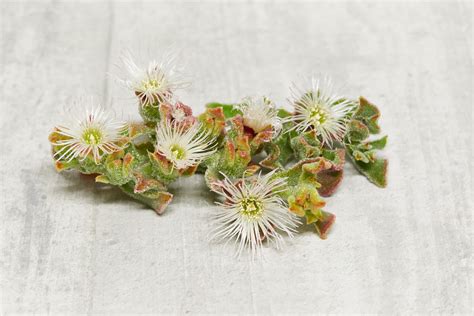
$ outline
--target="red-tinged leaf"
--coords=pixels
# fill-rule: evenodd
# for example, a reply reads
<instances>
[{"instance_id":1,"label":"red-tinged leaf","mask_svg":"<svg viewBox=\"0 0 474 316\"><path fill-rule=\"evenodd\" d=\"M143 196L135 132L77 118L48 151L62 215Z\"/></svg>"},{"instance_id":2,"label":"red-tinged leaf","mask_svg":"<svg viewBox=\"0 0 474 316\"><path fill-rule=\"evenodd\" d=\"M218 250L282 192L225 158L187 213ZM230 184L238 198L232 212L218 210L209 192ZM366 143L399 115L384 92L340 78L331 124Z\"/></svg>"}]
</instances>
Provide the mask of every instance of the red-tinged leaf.
<instances>
[{"instance_id":1,"label":"red-tinged leaf","mask_svg":"<svg viewBox=\"0 0 474 316\"><path fill-rule=\"evenodd\" d=\"M328 234L334 223L336 218L334 214L328 212L322 211L322 215L323 215L322 219L319 219L315 224L316 231L320 237L322 239L326 239Z\"/></svg>"},{"instance_id":2,"label":"red-tinged leaf","mask_svg":"<svg viewBox=\"0 0 474 316\"><path fill-rule=\"evenodd\" d=\"M162 215L168 205L172 200L173 196L171 193L165 192L160 192L160 193L159 197L151 201L151 205L158 215Z\"/></svg>"},{"instance_id":3,"label":"red-tinged leaf","mask_svg":"<svg viewBox=\"0 0 474 316\"><path fill-rule=\"evenodd\" d=\"M143 193L152 190L156 190L160 191L166 189L165 185L159 181L155 179L149 178L144 178L144 177L140 175L136 175L136 183L134 189L134 193Z\"/></svg>"},{"instance_id":4,"label":"red-tinged leaf","mask_svg":"<svg viewBox=\"0 0 474 316\"><path fill-rule=\"evenodd\" d=\"M354 116L355 117L363 122L368 128L371 134L376 134L380 132L380 128L377 121L380 116L380 111L376 106L372 104L363 97L359 97L359 106L357 111Z\"/></svg>"}]
</instances>

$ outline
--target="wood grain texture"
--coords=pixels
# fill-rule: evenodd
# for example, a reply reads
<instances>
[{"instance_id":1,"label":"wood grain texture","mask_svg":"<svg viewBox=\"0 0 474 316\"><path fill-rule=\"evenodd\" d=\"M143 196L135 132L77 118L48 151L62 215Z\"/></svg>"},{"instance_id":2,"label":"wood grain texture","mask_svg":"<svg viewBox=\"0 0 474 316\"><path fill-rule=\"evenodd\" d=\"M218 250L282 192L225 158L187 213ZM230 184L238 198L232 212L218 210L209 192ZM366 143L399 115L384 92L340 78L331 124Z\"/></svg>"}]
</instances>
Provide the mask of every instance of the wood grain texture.
<instances>
[{"instance_id":1,"label":"wood grain texture","mask_svg":"<svg viewBox=\"0 0 474 316\"><path fill-rule=\"evenodd\" d=\"M1 3L0 74L1 96L1 215L0 273L1 313L273 313L472 313L472 195L472 108L473 75L472 6L469 2L434 2L254 3L221 4L216 2L193 3L161 2L64 4L53 2ZM269 94L280 105L285 105L290 81L313 72L327 74L343 85L342 92L354 96L363 95L382 109L382 131L389 135L389 186L379 190L348 165L343 186L328 201L327 209L337 215L336 225L325 242L306 229L281 251L265 248L266 260L251 263L247 257L233 258L233 247L207 243L208 219L215 208L201 177L177 181L174 202L161 217L111 188L94 184L92 179L72 173L57 174L52 165L47 137L52 126L61 122L68 97L86 93L95 95L103 102L112 99L117 112L138 119L133 98L106 73L113 73L121 48L161 51L173 44L182 51L181 57L194 84L180 96L198 113L208 101L232 102L250 94Z\"/></svg>"}]
</instances>

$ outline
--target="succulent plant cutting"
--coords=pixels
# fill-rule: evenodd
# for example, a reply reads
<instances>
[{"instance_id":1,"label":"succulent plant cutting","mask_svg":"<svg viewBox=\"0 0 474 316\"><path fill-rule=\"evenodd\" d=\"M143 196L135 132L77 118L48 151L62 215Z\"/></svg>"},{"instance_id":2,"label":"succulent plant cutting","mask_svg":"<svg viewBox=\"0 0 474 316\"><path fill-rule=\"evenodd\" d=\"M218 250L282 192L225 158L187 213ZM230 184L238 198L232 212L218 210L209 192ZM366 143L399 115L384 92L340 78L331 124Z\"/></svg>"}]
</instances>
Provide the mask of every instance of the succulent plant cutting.
<instances>
[{"instance_id":1,"label":"succulent plant cutting","mask_svg":"<svg viewBox=\"0 0 474 316\"><path fill-rule=\"evenodd\" d=\"M185 86L172 61L157 62L153 61L141 69L129 54L122 58L127 76L120 81L136 95L138 110L144 121L138 122L123 122L101 108L87 102L78 103L74 107L86 109L79 117L70 117L65 123L54 128L49 137L57 171L74 170L95 176L97 182L117 186L126 194L149 206L161 215L174 197L167 186L179 178L201 174L210 191L215 193L216 207L212 207L213 239L237 242L237 253L247 250L253 254L258 253L264 243L276 244L277 249L286 238L294 236L299 225L313 225L317 234L325 240L336 216L327 211L324 198L333 194L342 181L346 156L369 181L380 187L386 187L387 160L377 156L377 152L386 146L387 137L373 137L381 131L377 121L380 113L377 107L364 98L351 99L334 92L330 81L311 78L309 86L292 86L289 100L292 111L279 108L267 97L248 97L236 103L209 103L202 114L195 116L190 107L177 100L176 91Z\"/></svg>"}]
</instances>

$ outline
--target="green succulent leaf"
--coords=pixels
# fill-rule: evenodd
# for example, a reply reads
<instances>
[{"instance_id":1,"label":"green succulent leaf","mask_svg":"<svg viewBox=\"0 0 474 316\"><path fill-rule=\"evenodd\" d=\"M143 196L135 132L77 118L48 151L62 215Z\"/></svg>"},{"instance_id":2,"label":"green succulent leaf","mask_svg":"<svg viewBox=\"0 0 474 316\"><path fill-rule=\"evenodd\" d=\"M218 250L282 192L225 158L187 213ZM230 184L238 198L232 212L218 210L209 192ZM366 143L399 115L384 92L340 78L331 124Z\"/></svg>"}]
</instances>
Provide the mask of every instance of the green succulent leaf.
<instances>
[{"instance_id":1,"label":"green succulent leaf","mask_svg":"<svg viewBox=\"0 0 474 316\"><path fill-rule=\"evenodd\" d=\"M159 105L155 104L151 105L152 104L147 104L145 105L139 105L139 113L142 117L145 122L150 123L155 123L159 122L161 118Z\"/></svg>"},{"instance_id":2,"label":"green succulent leaf","mask_svg":"<svg viewBox=\"0 0 474 316\"><path fill-rule=\"evenodd\" d=\"M384 149L387 143L387 136L385 136L381 138L373 141L368 142L365 144L369 145L369 149L376 149L380 150Z\"/></svg>"},{"instance_id":3,"label":"green succulent leaf","mask_svg":"<svg viewBox=\"0 0 474 316\"><path fill-rule=\"evenodd\" d=\"M388 160L379 158L372 161L366 162L353 159L355 165L357 169L369 179L373 183L380 187L386 187L387 183L386 176L388 164Z\"/></svg>"},{"instance_id":4,"label":"green succulent leaf","mask_svg":"<svg viewBox=\"0 0 474 316\"><path fill-rule=\"evenodd\" d=\"M380 112L378 108L363 97L359 97L359 105L357 110L355 114L354 113L354 118L362 121L368 128L371 134L376 134L380 132L380 128L377 122L380 116Z\"/></svg>"},{"instance_id":5,"label":"green succulent leaf","mask_svg":"<svg viewBox=\"0 0 474 316\"><path fill-rule=\"evenodd\" d=\"M291 116L292 114L288 111L284 109L279 109L277 115L280 118L286 118Z\"/></svg>"},{"instance_id":6,"label":"green succulent leaf","mask_svg":"<svg viewBox=\"0 0 474 316\"><path fill-rule=\"evenodd\" d=\"M367 140L370 134L376 134L380 132L380 128L377 121L381 113L376 106L372 104L364 98L360 97L359 102L359 106L352 119L349 123L344 142L345 147L350 157L356 168L372 182L379 187L385 187L387 183L386 177L388 162L386 159L377 158L376 151L385 148L387 141L387 135L376 140Z\"/></svg>"},{"instance_id":7,"label":"green succulent leaf","mask_svg":"<svg viewBox=\"0 0 474 316\"><path fill-rule=\"evenodd\" d=\"M296 159L301 160L311 158L315 158L320 156L322 152L322 144L318 139L314 131L311 131L304 133L291 139L291 148L293 149Z\"/></svg>"},{"instance_id":8,"label":"green succulent leaf","mask_svg":"<svg viewBox=\"0 0 474 316\"><path fill-rule=\"evenodd\" d=\"M357 119L352 119L349 123L347 128L346 137L345 137L349 144L350 143L358 143L366 139L370 134L370 132L367 126L361 121Z\"/></svg>"},{"instance_id":9,"label":"green succulent leaf","mask_svg":"<svg viewBox=\"0 0 474 316\"><path fill-rule=\"evenodd\" d=\"M212 137L219 138L223 132L225 125L225 115L222 107L210 107L205 110L205 112L198 116L198 119L201 123L204 129L210 131Z\"/></svg>"},{"instance_id":10,"label":"green succulent leaf","mask_svg":"<svg viewBox=\"0 0 474 316\"><path fill-rule=\"evenodd\" d=\"M223 109L223 112L226 119L232 118L233 117L239 114L242 115L242 113L237 107L235 104L226 104L214 102L212 102L207 104L206 103L206 108L219 108L219 107Z\"/></svg>"}]
</instances>

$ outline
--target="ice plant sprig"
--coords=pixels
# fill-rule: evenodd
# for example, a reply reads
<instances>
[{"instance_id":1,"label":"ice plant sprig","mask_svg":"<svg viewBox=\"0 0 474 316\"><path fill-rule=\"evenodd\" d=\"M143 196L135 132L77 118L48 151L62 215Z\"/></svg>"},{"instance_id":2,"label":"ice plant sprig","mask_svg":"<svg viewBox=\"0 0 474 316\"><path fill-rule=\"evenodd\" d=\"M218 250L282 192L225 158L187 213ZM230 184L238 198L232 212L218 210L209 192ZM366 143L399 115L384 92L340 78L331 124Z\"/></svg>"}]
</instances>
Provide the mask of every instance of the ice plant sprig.
<instances>
[{"instance_id":1,"label":"ice plant sprig","mask_svg":"<svg viewBox=\"0 0 474 316\"><path fill-rule=\"evenodd\" d=\"M286 120L291 121L296 124L292 129L302 132L309 130L315 130L318 136L320 136L323 143L332 146L333 141L341 141L345 133L349 119L349 114L354 110L355 106L354 102L334 93L332 83L330 79L319 80L313 77L309 87L305 89L293 84L291 91L292 97L290 100L295 110L295 114Z\"/></svg>"},{"instance_id":2,"label":"ice plant sprig","mask_svg":"<svg viewBox=\"0 0 474 316\"><path fill-rule=\"evenodd\" d=\"M176 91L189 85L184 79L182 73L176 64L175 56L165 56L162 61L152 60L145 66L139 65L130 52L124 52L121 57L122 65L126 73L125 78L119 79L125 86L136 94L140 102L141 106L158 106L158 104L171 101Z\"/></svg>"},{"instance_id":3,"label":"ice plant sprig","mask_svg":"<svg viewBox=\"0 0 474 316\"><path fill-rule=\"evenodd\" d=\"M210 131L204 131L198 122L188 128L183 124L176 122L172 122L166 119L156 126L156 143L155 147L156 151L163 155L170 161L176 169L182 169L197 165L204 159L213 154L216 150L216 141L210 138Z\"/></svg>"},{"instance_id":4,"label":"ice plant sprig","mask_svg":"<svg viewBox=\"0 0 474 316\"><path fill-rule=\"evenodd\" d=\"M291 88L293 113L277 107L267 98L246 98L242 102L230 104L210 103L202 115L194 116L192 108L179 101L175 91L185 86L173 59L166 59L162 62L151 61L143 68L128 54L122 58L127 75L121 80L138 98L138 110L144 121L125 123L116 119L108 112L97 106L91 107L70 123L57 126L49 136L57 171L71 169L94 176L97 182L117 186L128 195L149 206L161 215L172 200L173 194L168 191L168 185L180 177L202 173L210 190L217 193L217 205L212 222L212 239L236 242L238 255L247 250L254 256L261 252L265 241L281 248L286 236L293 237L301 220L307 225L312 225L319 236L325 240L335 220L335 215L327 211L324 198L333 194L342 182L346 158L350 160L359 171L377 186L385 187L388 161L378 156L378 151L385 147L388 137L372 138L381 131L377 121L380 115L378 108L363 97L353 100L334 93L330 81L312 79L309 87L295 86Z\"/></svg>"},{"instance_id":5,"label":"ice plant sprig","mask_svg":"<svg viewBox=\"0 0 474 316\"><path fill-rule=\"evenodd\" d=\"M286 178L273 178L274 171L264 175L260 174L251 178L242 178L235 183L230 178L223 174L224 179L213 185L212 190L224 198L224 202L216 202L220 207L216 212L214 220L214 232L210 239L235 240L238 245L237 253L239 254L245 249L249 249L254 256L261 248L263 241L267 240L280 248L284 241L283 234L292 238L299 221L296 216L289 212L284 200L277 194L285 190Z\"/></svg>"},{"instance_id":6,"label":"ice plant sprig","mask_svg":"<svg viewBox=\"0 0 474 316\"><path fill-rule=\"evenodd\" d=\"M71 123L67 125L58 125L55 132L65 137L52 143L53 145L62 147L54 153L54 157L58 161L64 160L69 162L76 158L82 160L91 155L95 163L98 164L103 156L112 153L121 149L123 147L118 143L122 138L121 134L127 125L126 123L115 119L110 112L108 112L99 106L95 106L85 110L81 117L71 118Z\"/></svg>"}]
</instances>

